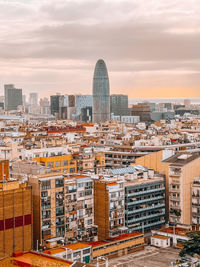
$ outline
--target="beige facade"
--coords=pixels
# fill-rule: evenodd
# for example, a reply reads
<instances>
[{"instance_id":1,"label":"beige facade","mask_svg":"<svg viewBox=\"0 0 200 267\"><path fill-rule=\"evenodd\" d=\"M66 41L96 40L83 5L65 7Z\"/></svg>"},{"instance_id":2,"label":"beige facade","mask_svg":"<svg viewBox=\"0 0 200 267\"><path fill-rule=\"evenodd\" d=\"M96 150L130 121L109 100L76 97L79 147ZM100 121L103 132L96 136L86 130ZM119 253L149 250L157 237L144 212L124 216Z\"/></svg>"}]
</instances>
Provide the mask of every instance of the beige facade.
<instances>
[{"instance_id":1,"label":"beige facade","mask_svg":"<svg viewBox=\"0 0 200 267\"><path fill-rule=\"evenodd\" d=\"M198 177L200 174L200 157L198 153L191 154L178 154L172 157L166 161L170 163L169 170L169 221L174 223L178 222L179 223L188 225L192 224L191 217L191 205L192 201L191 192L191 186L195 177Z\"/></svg>"}]
</instances>

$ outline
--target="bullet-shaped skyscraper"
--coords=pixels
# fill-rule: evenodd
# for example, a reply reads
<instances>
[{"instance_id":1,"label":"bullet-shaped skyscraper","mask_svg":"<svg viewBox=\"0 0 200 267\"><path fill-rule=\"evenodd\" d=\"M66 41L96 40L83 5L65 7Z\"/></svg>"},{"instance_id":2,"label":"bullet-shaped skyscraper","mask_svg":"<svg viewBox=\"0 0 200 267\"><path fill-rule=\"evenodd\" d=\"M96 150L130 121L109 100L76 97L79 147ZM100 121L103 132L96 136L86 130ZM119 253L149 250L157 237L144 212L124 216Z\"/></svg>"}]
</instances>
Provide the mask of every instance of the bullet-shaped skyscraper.
<instances>
[{"instance_id":1,"label":"bullet-shaped skyscraper","mask_svg":"<svg viewBox=\"0 0 200 267\"><path fill-rule=\"evenodd\" d=\"M104 61L105 60L99 59L96 64L94 72L93 83L93 122L97 123L102 122L106 122L104 121L110 120L110 94L109 79L106 65Z\"/></svg>"}]
</instances>

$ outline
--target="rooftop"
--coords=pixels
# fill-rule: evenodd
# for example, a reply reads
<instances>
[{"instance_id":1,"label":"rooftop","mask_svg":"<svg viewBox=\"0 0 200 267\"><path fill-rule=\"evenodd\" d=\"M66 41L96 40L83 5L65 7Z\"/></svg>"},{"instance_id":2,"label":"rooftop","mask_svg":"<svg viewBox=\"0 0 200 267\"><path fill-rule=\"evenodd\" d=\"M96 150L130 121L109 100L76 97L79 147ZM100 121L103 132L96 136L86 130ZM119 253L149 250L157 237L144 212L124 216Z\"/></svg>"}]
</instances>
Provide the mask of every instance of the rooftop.
<instances>
[{"instance_id":1,"label":"rooftop","mask_svg":"<svg viewBox=\"0 0 200 267\"><path fill-rule=\"evenodd\" d=\"M194 154L187 153L181 154L183 153L179 153L177 154L176 154L171 157L164 160L163 161L163 162L167 162L173 164L171 165L183 166L187 164L200 157L200 154L198 153L192 153Z\"/></svg>"},{"instance_id":2,"label":"rooftop","mask_svg":"<svg viewBox=\"0 0 200 267\"><path fill-rule=\"evenodd\" d=\"M66 248L73 250L77 250L87 248L91 245L87 244L85 244L80 242L76 242L76 243L65 245L65 249Z\"/></svg>"},{"instance_id":3,"label":"rooftop","mask_svg":"<svg viewBox=\"0 0 200 267\"><path fill-rule=\"evenodd\" d=\"M20 266L32 266L34 262L34 266L37 267L45 267L54 265L61 266L70 267L72 264L72 262L65 260L53 258L51 256L47 255L40 254L35 252L28 252L26 253L20 253L22 254L13 258L14 262L18 264Z\"/></svg>"},{"instance_id":4,"label":"rooftop","mask_svg":"<svg viewBox=\"0 0 200 267\"><path fill-rule=\"evenodd\" d=\"M116 237L111 238L106 240L101 241L87 242L87 244L91 245L93 247L102 246L106 244L122 240L131 238L132 237L141 236L142 238L143 234L137 232L133 232L131 233L127 233L120 235Z\"/></svg>"}]
</instances>

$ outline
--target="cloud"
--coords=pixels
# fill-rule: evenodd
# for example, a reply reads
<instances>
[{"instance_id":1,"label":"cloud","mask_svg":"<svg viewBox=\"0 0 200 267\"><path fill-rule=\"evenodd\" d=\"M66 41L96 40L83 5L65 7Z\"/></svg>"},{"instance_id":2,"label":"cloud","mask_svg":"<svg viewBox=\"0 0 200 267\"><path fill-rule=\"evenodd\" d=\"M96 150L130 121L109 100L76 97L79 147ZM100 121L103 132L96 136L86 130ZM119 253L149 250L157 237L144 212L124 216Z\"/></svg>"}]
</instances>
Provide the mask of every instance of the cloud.
<instances>
[{"instance_id":1,"label":"cloud","mask_svg":"<svg viewBox=\"0 0 200 267\"><path fill-rule=\"evenodd\" d=\"M62 90L67 87L78 92L88 87L87 91L91 93L91 83L94 65L98 58L104 58L108 66L113 87L118 91L126 89L131 96L131 88L139 88L149 94L148 88L187 86L195 89L191 92L197 93L196 88L200 82L197 77L200 71L200 55L199 51L200 37L200 20L199 15L200 5L198 0L167 0L120 0L104 0L100 1L94 0L43 0L39 1L35 0L23 1L18 0L6 2L0 0L0 53L1 83L19 83L19 87L28 87L25 91L37 90L41 87L44 91ZM54 88L57 83L59 88Z\"/></svg>"}]
</instances>

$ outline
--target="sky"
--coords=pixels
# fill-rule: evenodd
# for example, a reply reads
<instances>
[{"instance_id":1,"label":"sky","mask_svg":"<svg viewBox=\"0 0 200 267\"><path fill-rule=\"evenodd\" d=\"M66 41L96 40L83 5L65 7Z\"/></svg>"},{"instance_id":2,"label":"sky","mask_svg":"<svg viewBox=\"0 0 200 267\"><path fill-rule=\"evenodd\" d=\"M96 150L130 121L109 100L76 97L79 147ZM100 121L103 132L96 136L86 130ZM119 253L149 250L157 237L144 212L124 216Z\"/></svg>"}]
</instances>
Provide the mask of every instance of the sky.
<instances>
[{"instance_id":1,"label":"sky","mask_svg":"<svg viewBox=\"0 0 200 267\"><path fill-rule=\"evenodd\" d=\"M121 93L128 94L130 98L139 97L200 97L200 0L194 0L54 0L0 0L0 95L3 95L3 84L12 83L18 88L22 88L24 93L37 92L42 97L57 93L74 94L91 94L94 68L97 60L102 57L105 61L109 72L111 93Z\"/></svg>"}]
</instances>

